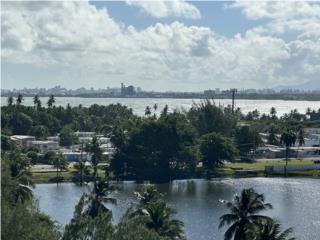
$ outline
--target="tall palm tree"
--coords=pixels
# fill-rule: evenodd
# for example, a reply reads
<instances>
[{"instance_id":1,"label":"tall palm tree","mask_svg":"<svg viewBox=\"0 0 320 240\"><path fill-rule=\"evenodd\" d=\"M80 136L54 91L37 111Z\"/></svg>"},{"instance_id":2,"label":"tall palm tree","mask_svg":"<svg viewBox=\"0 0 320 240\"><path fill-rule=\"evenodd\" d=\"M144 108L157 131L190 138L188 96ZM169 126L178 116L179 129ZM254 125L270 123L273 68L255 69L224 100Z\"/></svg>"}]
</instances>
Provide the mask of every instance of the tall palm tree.
<instances>
[{"instance_id":1,"label":"tall palm tree","mask_svg":"<svg viewBox=\"0 0 320 240\"><path fill-rule=\"evenodd\" d=\"M276 111L275 107L271 107L270 112L271 117L272 119L276 119L276 115L277 111Z\"/></svg>"},{"instance_id":2,"label":"tall palm tree","mask_svg":"<svg viewBox=\"0 0 320 240\"><path fill-rule=\"evenodd\" d=\"M148 105L145 109L145 114L146 116L150 116L151 114L151 109Z\"/></svg>"},{"instance_id":3,"label":"tall palm tree","mask_svg":"<svg viewBox=\"0 0 320 240\"><path fill-rule=\"evenodd\" d=\"M298 158L299 148L303 146L304 144L305 146L305 139L304 141L305 135L305 133L302 127L300 127L297 134L298 148L297 154L297 158Z\"/></svg>"},{"instance_id":4,"label":"tall palm tree","mask_svg":"<svg viewBox=\"0 0 320 240\"><path fill-rule=\"evenodd\" d=\"M274 125L271 125L269 129L269 133L268 138L267 140L269 144L276 145L280 144L279 143L279 141L277 137L277 133L276 129Z\"/></svg>"},{"instance_id":5,"label":"tall palm tree","mask_svg":"<svg viewBox=\"0 0 320 240\"><path fill-rule=\"evenodd\" d=\"M92 139L91 144L89 150L92 154L92 159L93 171L93 175L94 187L96 187L96 182L98 179L98 165L102 158L102 150L101 150L99 141L97 137L95 135Z\"/></svg>"},{"instance_id":6,"label":"tall palm tree","mask_svg":"<svg viewBox=\"0 0 320 240\"><path fill-rule=\"evenodd\" d=\"M10 108L13 104L13 100L14 101L12 96L9 96L7 100L7 104Z\"/></svg>"},{"instance_id":7,"label":"tall palm tree","mask_svg":"<svg viewBox=\"0 0 320 240\"><path fill-rule=\"evenodd\" d=\"M285 146L286 150L286 162L285 166L284 171L285 176L287 176L287 168L289 155L290 147L295 145L296 139L296 134L291 130L287 130L281 134L280 143Z\"/></svg>"},{"instance_id":8,"label":"tall palm tree","mask_svg":"<svg viewBox=\"0 0 320 240\"><path fill-rule=\"evenodd\" d=\"M38 95L35 95L33 99L33 101L35 108L39 109L40 107L41 109L41 103L40 99Z\"/></svg>"},{"instance_id":9,"label":"tall palm tree","mask_svg":"<svg viewBox=\"0 0 320 240\"><path fill-rule=\"evenodd\" d=\"M248 189L243 189L240 196L235 196L234 201L226 204L230 211L231 212L220 217L220 221L219 228L223 227L226 224L231 225L226 231L224 237L225 240L232 240L230 239L239 240L249 240L248 236L249 232L258 227L261 221L267 221L271 219L266 216L258 214L262 211L273 207L270 203L265 203L264 195L256 193L253 188Z\"/></svg>"},{"instance_id":10,"label":"tall palm tree","mask_svg":"<svg viewBox=\"0 0 320 240\"><path fill-rule=\"evenodd\" d=\"M103 179L98 179L96 182L95 186L88 199L88 205L87 214L91 217L93 218L97 216L101 212L112 212L103 204L105 203L109 203L116 204L116 199L111 197L110 198L111 193L115 190L115 187L108 182L110 181L101 180Z\"/></svg>"},{"instance_id":11,"label":"tall palm tree","mask_svg":"<svg viewBox=\"0 0 320 240\"><path fill-rule=\"evenodd\" d=\"M56 168L56 181L57 183L61 181L61 179L59 178L61 174L61 170L66 168L68 165L68 163L61 154L57 154L57 156L56 154L53 160L53 164Z\"/></svg>"},{"instance_id":12,"label":"tall palm tree","mask_svg":"<svg viewBox=\"0 0 320 240\"><path fill-rule=\"evenodd\" d=\"M156 201L146 205L144 209L142 209L141 214L146 227L155 231L162 237L172 240L180 240L185 239L184 231L183 229L184 225L183 222L173 218L176 212L173 208L168 207L166 203L162 201Z\"/></svg>"},{"instance_id":13,"label":"tall palm tree","mask_svg":"<svg viewBox=\"0 0 320 240\"><path fill-rule=\"evenodd\" d=\"M19 106L22 104L23 100L23 96L20 94L18 94L18 96L16 100L16 105Z\"/></svg>"},{"instance_id":14,"label":"tall palm tree","mask_svg":"<svg viewBox=\"0 0 320 240\"><path fill-rule=\"evenodd\" d=\"M295 240L295 238L293 237L289 238L289 235L293 232L293 228L289 228L281 232L281 224L280 224L276 221L266 221L261 225L259 234L258 235L255 239L258 240Z\"/></svg>"},{"instance_id":15,"label":"tall palm tree","mask_svg":"<svg viewBox=\"0 0 320 240\"><path fill-rule=\"evenodd\" d=\"M50 95L50 96L47 103L48 108L50 108L54 105L55 101L55 99L54 95Z\"/></svg>"},{"instance_id":16,"label":"tall palm tree","mask_svg":"<svg viewBox=\"0 0 320 240\"><path fill-rule=\"evenodd\" d=\"M145 206L150 203L153 202L160 200L160 199L162 196L163 195L159 193L154 185L146 185L141 191L135 192L135 195L139 201L139 202L141 206Z\"/></svg>"},{"instance_id":17,"label":"tall palm tree","mask_svg":"<svg viewBox=\"0 0 320 240\"><path fill-rule=\"evenodd\" d=\"M16 203L20 202L22 203L27 201L33 198L33 192L32 187L34 186L31 180L31 173L29 170L29 162L27 158L23 157L18 153L13 152L9 155L5 154L3 154L1 163L3 168L8 168L10 172L11 178L13 180L14 186L14 202Z\"/></svg>"}]
</instances>

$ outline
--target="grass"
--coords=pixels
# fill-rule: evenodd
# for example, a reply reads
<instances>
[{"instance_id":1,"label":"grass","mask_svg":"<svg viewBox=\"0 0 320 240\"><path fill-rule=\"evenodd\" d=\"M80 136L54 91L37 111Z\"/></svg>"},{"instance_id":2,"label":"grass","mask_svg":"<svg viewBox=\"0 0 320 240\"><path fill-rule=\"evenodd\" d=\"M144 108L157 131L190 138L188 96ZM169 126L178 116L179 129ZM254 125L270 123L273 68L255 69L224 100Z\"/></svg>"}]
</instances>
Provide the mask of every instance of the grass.
<instances>
[{"instance_id":1,"label":"grass","mask_svg":"<svg viewBox=\"0 0 320 240\"><path fill-rule=\"evenodd\" d=\"M281 160L277 161L267 161L263 162L245 163L227 163L218 171L219 175L234 175L235 171L235 169L250 170L255 170L253 171L261 172L260 175L262 174L263 176L263 170L264 172L266 166L285 166L285 160ZM288 176L294 176L315 177L320 177L320 170L305 170L303 171L288 171ZM305 160L293 159L288 161L288 166L310 165L315 164L310 160ZM283 176L283 173L273 173L272 176Z\"/></svg>"},{"instance_id":2,"label":"grass","mask_svg":"<svg viewBox=\"0 0 320 240\"><path fill-rule=\"evenodd\" d=\"M217 172L220 177L227 176L233 176L235 172L235 169L252 170L259 172L257 176L264 176L263 172L266 166L285 166L285 160L280 160L278 161L271 161L248 163L227 163L221 168ZM49 183L51 179L56 178L56 172L47 172L43 173L32 173L32 179L34 183ZM306 170L302 171L288 171L288 176L296 177L300 176L301 177L320 177L320 170ZM294 159L289 161L288 162L288 166L294 166L314 164L312 160L302 160ZM63 177L64 181L72 181L73 173L76 169L70 167L67 171L61 172L61 176ZM98 169L98 176L104 176L104 172L102 169ZM283 176L283 173L274 173L270 176Z\"/></svg>"},{"instance_id":3,"label":"grass","mask_svg":"<svg viewBox=\"0 0 320 240\"><path fill-rule=\"evenodd\" d=\"M35 172L37 173L32 173L32 180L35 184L40 183L51 183L52 181L56 176L56 172ZM67 182L71 182L73 177L73 173L78 170L74 169L76 168L70 168L65 171L63 171L59 174L63 177L63 181ZM98 169L98 175L102 177L104 176L104 172L102 169Z\"/></svg>"}]
</instances>

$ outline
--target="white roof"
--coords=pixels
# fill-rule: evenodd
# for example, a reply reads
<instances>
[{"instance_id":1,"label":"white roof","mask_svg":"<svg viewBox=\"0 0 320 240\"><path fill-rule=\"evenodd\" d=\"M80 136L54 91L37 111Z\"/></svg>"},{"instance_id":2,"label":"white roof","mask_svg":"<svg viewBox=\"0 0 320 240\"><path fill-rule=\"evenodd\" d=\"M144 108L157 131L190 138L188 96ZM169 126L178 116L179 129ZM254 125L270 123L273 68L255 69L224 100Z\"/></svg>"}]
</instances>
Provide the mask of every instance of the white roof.
<instances>
[{"instance_id":1,"label":"white roof","mask_svg":"<svg viewBox=\"0 0 320 240\"><path fill-rule=\"evenodd\" d=\"M35 139L35 137L34 136L26 135L12 135L10 138L14 140L18 140L29 139Z\"/></svg>"}]
</instances>

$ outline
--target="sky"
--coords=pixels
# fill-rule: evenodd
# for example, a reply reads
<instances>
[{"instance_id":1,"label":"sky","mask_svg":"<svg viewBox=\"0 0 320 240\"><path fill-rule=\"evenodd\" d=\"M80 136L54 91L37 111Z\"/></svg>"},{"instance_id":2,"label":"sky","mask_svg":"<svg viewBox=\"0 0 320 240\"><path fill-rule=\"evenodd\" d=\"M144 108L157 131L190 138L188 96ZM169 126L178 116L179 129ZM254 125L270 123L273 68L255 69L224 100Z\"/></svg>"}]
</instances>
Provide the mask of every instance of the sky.
<instances>
[{"instance_id":1,"label":"sky","mask_svg":"<svg viewBox=\"0 0 320 240\"><path fill-rule=\"evenodd\" d=\"M233 1L223 2L170 0L136 1L128 0L120 2L87 1L1 2L1 84L3 89L53 87L59 85L73 90L80 87L93 88L119 87L122 82L126 85L140 86L144 90L167 91L200 91L205 89L250 88L273 88L279 86L298 86L309 82L320 83L320 3L301 1L249 1Z\"/></svg>"}]
</instances>

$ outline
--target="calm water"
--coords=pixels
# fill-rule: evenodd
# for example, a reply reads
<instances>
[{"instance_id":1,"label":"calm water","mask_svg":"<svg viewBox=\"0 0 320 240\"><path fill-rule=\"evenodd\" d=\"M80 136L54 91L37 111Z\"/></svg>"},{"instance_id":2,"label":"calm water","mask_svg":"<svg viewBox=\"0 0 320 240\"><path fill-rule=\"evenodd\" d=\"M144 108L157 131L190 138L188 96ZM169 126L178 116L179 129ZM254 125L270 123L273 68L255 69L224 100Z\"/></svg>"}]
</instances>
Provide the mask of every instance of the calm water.
<instances>
[{"instance_id":1,"label":"calm water","mask_svg":"<svg viewBox=\"0 0 320 240\"><path fill-rule=\"evenodd\" d=\"M243 187L253 187L260 193L265 193L267 201L273 204L274 209L268 212L269 215L278 219L282 222L284 227L294 227L296 239L303 240L319 240L320 232L320 179L306 179L292 178L288 179L278 178L244 178L242 179L226 179L209 181L201 180L189 180L175 181L169 184L157 185L158 189L165 194L166 201L178 211L177 217L185 223L185 229L189 240L221 240L223 235L224 230L218 230L219 216L227 212L225 207L218 201L222 199L231 200L235 193L239 193ZM64 183L57 186L56 184L40 184L36 186L35 194L39 199L40 209L47 213L60 223L64 224L68 222L72 216L74 207L85 188L78 187L71 183ZM110 206L113 211L114 221L117 222L131 202L135 201L133 192L141 187L141 185L129 182L118 184L118 190L115 196L118 200L117 206Z\"/></svg>"},{"instance_id":2,"label":"calm water","mask_svg":"<svg viewBox=\"0 0 320 240\"><path fill-rule=\"evenodd\" d=\"M60 105L65 106L69 103L72 106L77 106L81 104L86 107L87 107L93 104L106 105L114 103L119 103L127 106L133 109L134 113L139 115L143 115L146 105L152 106L157 103L158 107L158 113L167 104L171 110L176 108L181 109L189 109L194 101L199 103L199 99L191 100L193 99L183 99L149 98L89 98L67 97L56 97L56 105ZM309 107L316 110L320 108L320 101L295 101L273 100L236 100L236 107L240 107L244 113L258 109L260 113L269 113L272 106L276 108L278 115L280 116L291 111L291 110L296 109L301 113L305 113L306 109ZM216 99L215 102L222 105L226 106L231 104L231 99ZM33 105L33 97L25 97L23 104L28 105ZM2 96L1 100L1 104L4 105L6 104L6 98ZM48 98L40 98L44 104L46 103Z\"/></svg>"}]
</instances>

